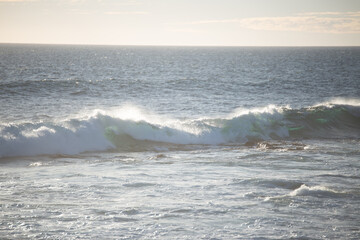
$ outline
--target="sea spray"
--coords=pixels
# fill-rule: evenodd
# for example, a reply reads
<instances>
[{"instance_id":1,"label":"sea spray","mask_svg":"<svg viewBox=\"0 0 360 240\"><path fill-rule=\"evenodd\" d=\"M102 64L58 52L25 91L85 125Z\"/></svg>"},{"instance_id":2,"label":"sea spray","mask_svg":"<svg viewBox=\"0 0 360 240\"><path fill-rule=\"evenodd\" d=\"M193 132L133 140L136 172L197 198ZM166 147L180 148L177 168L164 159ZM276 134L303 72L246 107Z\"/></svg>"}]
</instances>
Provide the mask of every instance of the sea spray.
<instances>
[{"instance_id":1,"label":"sea spray","mask_svg":"<svg viewBox=\"0 0 360 240\"><path fill-rule=\"evenodd\" d=\"M331 138L360 138L360 118L357 114L359 107L347 105L335 105L329 106L319 105L306 108L294 109L283 107L270 106L266 107L239 111L231 117L192 119L173 119L153 114L148 114L137 107L120 108L117 112L98 111L88 117L81 117L58 121L31 123L1 124L0 129L0 157L37 155L44 154L67 154L71 155L89 151L105 151L109 149L116 149L120 151L141 151L145 149L141 147L147 141L146 145L155 148L161 143L166 144L197 145L239 145L266 140L291 140ZM144 150L152 150L151 147ZM128 148L130 142L132 147Z\"/></svg>"}]
</instances>

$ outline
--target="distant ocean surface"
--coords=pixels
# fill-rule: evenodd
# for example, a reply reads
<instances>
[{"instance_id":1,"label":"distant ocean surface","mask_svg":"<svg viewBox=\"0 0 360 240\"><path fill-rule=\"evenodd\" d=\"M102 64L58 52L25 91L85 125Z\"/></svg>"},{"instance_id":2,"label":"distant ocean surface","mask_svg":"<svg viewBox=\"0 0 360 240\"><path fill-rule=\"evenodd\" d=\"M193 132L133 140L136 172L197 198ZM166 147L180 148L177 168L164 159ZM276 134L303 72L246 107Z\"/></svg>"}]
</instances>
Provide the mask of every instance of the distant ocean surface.
<instances>
[{"instance_id":1,"label":"distant ocean surface","mask_svg":"<svg viewBox=\"0 0 360 240\"><path fill-rule=\"evenodd\" d=\"M360 239L360 47L157 47L0 44L0 239Z\"/></svg>"}]
</instances>

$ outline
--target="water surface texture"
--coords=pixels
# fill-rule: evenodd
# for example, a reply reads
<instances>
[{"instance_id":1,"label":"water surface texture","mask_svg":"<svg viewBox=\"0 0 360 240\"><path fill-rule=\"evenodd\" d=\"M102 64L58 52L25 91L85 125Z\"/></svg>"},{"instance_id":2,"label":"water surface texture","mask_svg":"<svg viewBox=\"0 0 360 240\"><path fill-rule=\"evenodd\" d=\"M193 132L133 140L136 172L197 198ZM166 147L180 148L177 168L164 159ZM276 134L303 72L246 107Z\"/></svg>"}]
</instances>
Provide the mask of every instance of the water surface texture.
<instances>
[{"instance_id":1,"label":"water surface texture","mask_svg":"<svg viewBox=\"0 0 360 240\"><path fill-rule=\"evenodd\" d=\"M163 47L20 45L0 44L0 239L360 239L360 47L295 47Z\"/></svg>"}]
</instances>

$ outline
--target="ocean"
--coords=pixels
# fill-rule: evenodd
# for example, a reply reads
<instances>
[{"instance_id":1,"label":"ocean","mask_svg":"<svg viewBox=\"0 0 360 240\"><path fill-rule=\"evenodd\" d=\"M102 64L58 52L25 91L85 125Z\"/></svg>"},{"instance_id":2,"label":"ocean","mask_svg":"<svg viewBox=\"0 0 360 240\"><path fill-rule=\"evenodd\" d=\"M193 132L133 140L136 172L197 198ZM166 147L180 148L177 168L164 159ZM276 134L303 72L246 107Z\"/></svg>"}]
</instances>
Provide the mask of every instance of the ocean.
<instances>
[{"instance_id":1,"label":"ocean","mask_svg":"<svg viewBox=\"0 0 360 240\"><path fill-rule=\"evenodd\" d=\"M360 239L360 47L212 47L102 46L0 44L0 239Z\"/></svg>"}]
</instances>

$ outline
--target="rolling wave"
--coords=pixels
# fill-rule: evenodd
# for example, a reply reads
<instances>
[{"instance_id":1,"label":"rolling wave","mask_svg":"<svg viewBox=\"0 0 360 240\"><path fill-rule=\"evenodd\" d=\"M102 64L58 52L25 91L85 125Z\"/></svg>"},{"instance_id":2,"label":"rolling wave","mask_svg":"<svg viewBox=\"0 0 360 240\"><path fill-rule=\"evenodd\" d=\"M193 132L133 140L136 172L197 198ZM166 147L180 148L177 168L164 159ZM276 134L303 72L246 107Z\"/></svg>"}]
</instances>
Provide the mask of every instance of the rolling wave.
<instances>
[{"instance_id":1,"label":"rolling wave","mask_svg":"<svg viewBox=\"0 0 360 240\"><path fill-rule=\"evenodd\" d=\"M333 139L360 138L360 104L336 103L329 102L306 108L296 109L285 107L268 106L264 108L252 109L239 109L229 116L220 118L187 119L183 120L166 118L159 116L147 114L135 107L120 108L116 113L100 112L87 117L79 117L61 121L55 121L32 123L0 124L0 157L23 156L29 156L47 154L63 154L72 155L89 151L105 151L111 149L118 151L141 151L178 145L242 145L267 140Z\"/></svg>"}]
</instances>

